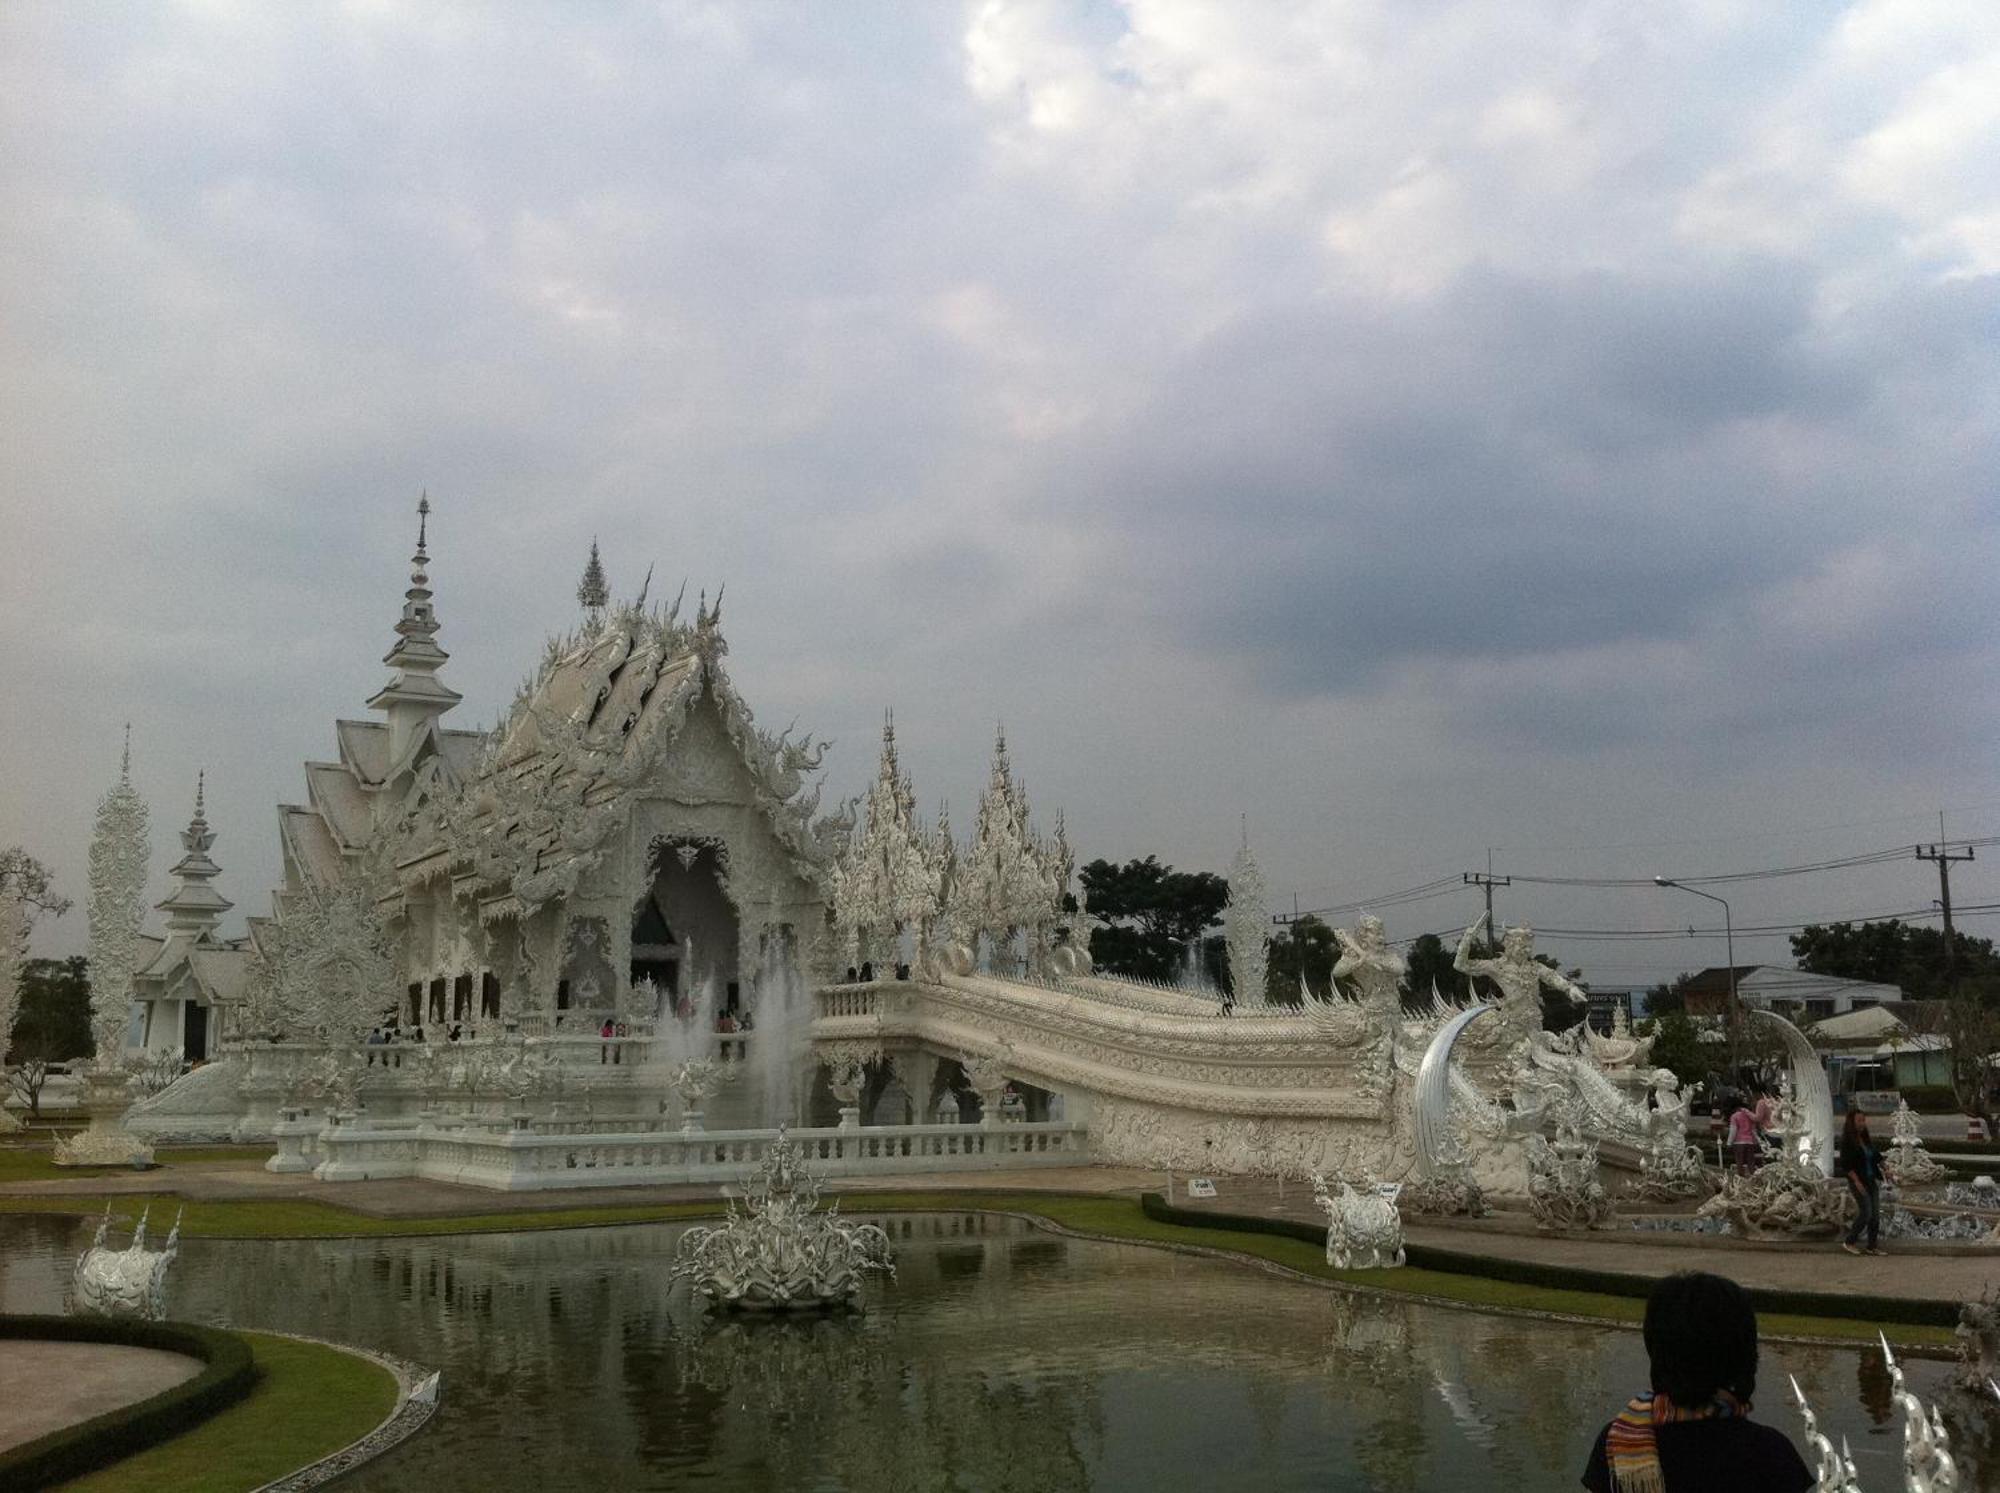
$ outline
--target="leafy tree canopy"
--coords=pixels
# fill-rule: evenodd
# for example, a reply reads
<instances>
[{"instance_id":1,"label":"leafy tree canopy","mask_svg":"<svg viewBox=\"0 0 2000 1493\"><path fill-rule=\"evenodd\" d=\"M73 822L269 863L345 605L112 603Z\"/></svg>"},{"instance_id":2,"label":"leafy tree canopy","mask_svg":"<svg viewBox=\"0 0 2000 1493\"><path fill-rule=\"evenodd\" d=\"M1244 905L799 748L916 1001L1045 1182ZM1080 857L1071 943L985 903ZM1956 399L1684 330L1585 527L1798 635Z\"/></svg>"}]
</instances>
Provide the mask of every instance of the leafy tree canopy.
<instances>
[{"instance_id":1,"label":"leafy tree canopy","mask_svg":"<svg viewBox=\"0 0 2000 1493\"><path fill-rule=\"evenodd\" d=\"M1639 1023L1637 1031L1652 1036L1651 1062L1656 1066L1670 1069L1684 1086L1707 1079L1714 1064L1711 1049L1700 1041L1700 1028L1693 1019L1679 1011L1672 1011L1653 1019Z\"/></svg>"},{"instance_id":2,"label":"leafy tree canopy","mask_svg":"<svg viewBox=\"0 0 2000 1493\"><path fill-rule=\"evenodd\" d=\"M1939 999L1945 996L1945 942L1942 930L1891 919L1871 922L1811 925L1790 937L1792 952L1801 969L1816 973L1898 985L1909 999ZM1991 998L2000 994L2000 956L1991 940L1955 932L1953 943L1960 986Z\"/></svg>"},{"instance_id":3,"label":"leafy tree canopy","mask_svg":"<svg viewBox=\"0 0 2000 1493\"><path fill-rule=\"evenodd\" d=\"M1302 988L1316 999L1329 999L1333 984L1332 969L1339 953L1331 926L1310 913L1297 919L1274 935L1269 947L1267 971L1267 1001L1294 1005L1300 1001Z\"/></svg>"},{"instance_id":4,"label":"leafy tree canopy","mask_svg":"<svg viewBox=\"0 0 2000 1493\"><path fill-rule=\"evenodd\" d=\"M80 955L62 959L31 959L22 968L19 1005L10 1052L11 1061L24 1062L33 1059L61 1062L91 1056L94 1050L90 1021L88 960Z\"/></svg>"},{"instance_id":5,"label":"leafy tree canopy","mask_svg":"<svg viewBox=\"0 0 2000 1493\"><path fill-rule=\"evenodd\" d=\"M1179 872L1151 856L1119 865L1099 858L1079 870L1079 883L1086 894L1089 914L1101 925L1092 932L1091 949L1096 965L1110 972L1143 979L1171 980L1186 958L1189 945L1219 923L1228 894L1227 879L1209 872Z\"/></svg>"}]
</instances>

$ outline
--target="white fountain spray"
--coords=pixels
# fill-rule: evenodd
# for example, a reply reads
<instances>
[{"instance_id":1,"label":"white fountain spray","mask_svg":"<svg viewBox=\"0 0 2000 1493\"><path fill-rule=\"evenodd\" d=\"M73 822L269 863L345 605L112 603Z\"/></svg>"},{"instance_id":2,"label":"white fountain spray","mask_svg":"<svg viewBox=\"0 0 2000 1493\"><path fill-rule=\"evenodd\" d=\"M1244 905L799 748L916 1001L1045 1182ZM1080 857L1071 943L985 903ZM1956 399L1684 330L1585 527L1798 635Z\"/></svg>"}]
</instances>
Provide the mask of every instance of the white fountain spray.
<instances>
[{"instance_id":1,"label":"white fountain spray","mask_svg":"<svg viewBox=\"0 0 2000 1493\"><path fill-rule=\"evenodd\" d=\"M789 929L777 929L765 938L756 980L749 1062L757 1081L761 1124L768 1127L800 1122L801 1074L808 1042L811 1015L809 990L797 964L796 949Z\"/></svg>"}]
</instances>

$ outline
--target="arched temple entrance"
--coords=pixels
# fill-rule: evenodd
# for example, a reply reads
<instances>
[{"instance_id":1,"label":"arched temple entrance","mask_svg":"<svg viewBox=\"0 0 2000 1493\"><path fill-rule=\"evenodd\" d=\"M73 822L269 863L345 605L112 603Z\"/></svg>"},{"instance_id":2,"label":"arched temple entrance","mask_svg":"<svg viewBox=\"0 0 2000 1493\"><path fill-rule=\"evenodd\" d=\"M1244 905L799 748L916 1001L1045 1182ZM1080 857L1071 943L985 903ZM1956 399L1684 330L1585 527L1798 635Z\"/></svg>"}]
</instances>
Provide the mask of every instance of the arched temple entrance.
<instances>
[{"instance_id":1,"label":"arched temple entrance","mask_svg":"<svg viewBox=\"0 0 2000 1493\"><path fill-rule=\"evenodd\" d=\"M739 963L740 918L727 890L727 854L721 841L708 837L660 836L653 841L648 854L649 879L633 910L629 977L634 987L649 978L661 993L658 1009L633 1011L639 1018L664 1016L667 1004L702 1003L703 983L713 981L713 1009L717 1014L740 1011L742 1002Z\"/></svg>"}]
</instances>

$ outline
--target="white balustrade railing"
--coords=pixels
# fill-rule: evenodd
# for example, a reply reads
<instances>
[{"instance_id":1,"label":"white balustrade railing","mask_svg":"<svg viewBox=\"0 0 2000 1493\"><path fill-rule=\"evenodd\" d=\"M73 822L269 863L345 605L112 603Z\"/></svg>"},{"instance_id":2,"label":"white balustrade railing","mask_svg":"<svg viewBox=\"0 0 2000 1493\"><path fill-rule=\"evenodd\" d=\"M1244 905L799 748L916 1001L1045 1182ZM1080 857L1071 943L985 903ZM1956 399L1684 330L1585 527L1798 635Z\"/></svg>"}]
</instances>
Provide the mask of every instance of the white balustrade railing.
<instances>
[{"instance_id":1,"label":"white balustrade railing","mask_svg":"<svg viewBox=\"0 0 2000 1493\"><path fill-rule=\"evenodd\" d=\"M816 1015L822 1019L851 1018L866 1018L876 1014L878 1006L878 992L871 984L822 988L816 992Z\"/></svg>"},{"instance_id":2,"label":"white balustrade railing","mask_svg":"<svg viewBox=\"0 0 2000 1493\"><path fill-rule=\"evenodd\" d=\"M524 1116L513 1129L487 1125L372 1126L351 1122L327 1124L317 1137L318 1177L331 1181L412 1176L511 1191L622 1185L740 1182L758 1168L777 1131L672 1132L657 1127L633 1133L565 1133L570 1122L530 1121ZM970 1125L933 1125L803 1129L788 1132L810 1164L828 1178L906 1173L1078 1164L1088 1159L1088 1135L1082 1124L1056 1123Z\"/></svg>"}]
</instances>

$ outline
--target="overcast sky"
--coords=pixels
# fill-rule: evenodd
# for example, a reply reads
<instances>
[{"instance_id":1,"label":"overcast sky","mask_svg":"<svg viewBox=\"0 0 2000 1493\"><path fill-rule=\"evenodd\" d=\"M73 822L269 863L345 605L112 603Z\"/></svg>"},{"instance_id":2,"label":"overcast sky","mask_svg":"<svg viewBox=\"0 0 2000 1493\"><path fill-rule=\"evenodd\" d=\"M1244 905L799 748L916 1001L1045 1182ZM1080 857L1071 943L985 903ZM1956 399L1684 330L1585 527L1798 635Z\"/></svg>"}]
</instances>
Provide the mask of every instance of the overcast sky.
<instances>
[{"instance_id":1,"label":"overcast sky","mask_svg":"<svg viewBox=\"0 0 2000 1493\"><path fill-rule=\"evenodd\" d=\"M732 674L765 723L835 736L828 797L860 791L891 705L920 798L968 827L998 718L1043 819L1064 807L1079 853L1224 870L1244 818L1280 907L1355 900L1484 866L1555 876L1679 875L1783 865L1884 846L1999 829L2000 6L1920 0L1830 5L1136 0L1126 5L90 5L16 0L0 9L0 621L0 839L40 854L80 905L37 935L38 952L80 951L90 815L132 720L136 778L154 810L158 898L203 766L226 895L260 913L279 871L274 806L383 680L422 488L433 498L433 573L461 726L490 723L559 626L594 534L616 589L727 585ZM1916 862L1738 886L1731 909L1743 926L1926 907L1936 878ZM1716 921L1692 896L1514 885L1500 910L1552 927L1645 929ZM1721 941L1544 942L1606 986L1722 961ZM1468 890L1387 911L1394 935L1458 927L1478 906ZM1985 851L1953 883L1962 904L2000 901ZM1777 937L1738 940L1740 962L1784 956Z\"/></svg>"}]
</instances>

